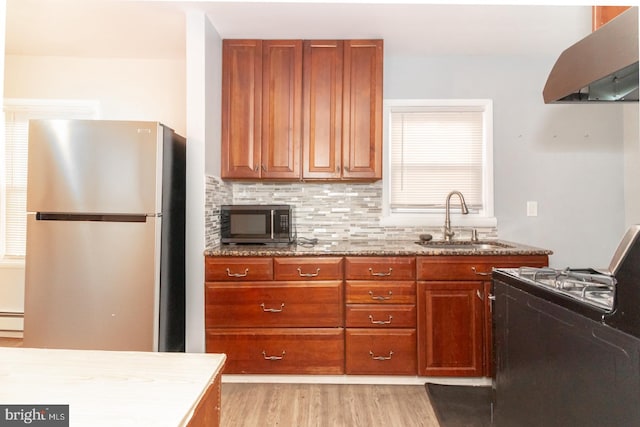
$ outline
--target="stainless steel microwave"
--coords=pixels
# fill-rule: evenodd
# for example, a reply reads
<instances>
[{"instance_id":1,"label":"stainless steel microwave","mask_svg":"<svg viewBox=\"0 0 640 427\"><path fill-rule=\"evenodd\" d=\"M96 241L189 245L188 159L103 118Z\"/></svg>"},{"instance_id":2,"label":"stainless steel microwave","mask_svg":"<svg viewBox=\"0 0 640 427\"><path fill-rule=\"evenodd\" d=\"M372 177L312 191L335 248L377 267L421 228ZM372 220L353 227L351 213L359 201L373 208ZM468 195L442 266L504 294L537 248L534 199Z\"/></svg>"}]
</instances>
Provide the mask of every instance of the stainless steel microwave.
<instances>
[{"instance_id":1,"label":"stainless steel microwave","mask_svg":"<svg viewBox=\"0 0 640 427\"><path fill-rule=\"evenodd\" d=\"M244 243L248 244L267 243L292 243L292 208L288 205L222 205L221 209L220 226L222 243Z\"/></svg>"}]
</instances>

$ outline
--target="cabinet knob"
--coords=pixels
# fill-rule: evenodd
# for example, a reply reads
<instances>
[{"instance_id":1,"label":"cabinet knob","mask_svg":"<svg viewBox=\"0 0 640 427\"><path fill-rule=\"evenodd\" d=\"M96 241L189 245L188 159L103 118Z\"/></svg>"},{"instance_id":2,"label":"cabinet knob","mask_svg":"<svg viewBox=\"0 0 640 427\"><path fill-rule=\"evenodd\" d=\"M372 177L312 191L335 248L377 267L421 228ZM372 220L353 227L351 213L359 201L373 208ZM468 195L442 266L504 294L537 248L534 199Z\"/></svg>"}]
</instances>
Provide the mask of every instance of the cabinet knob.
<instances>
[{"instance_id":1,"label":"cabinet knob","mask_svg":"<svg viewBox=\"0 0 640 427\"><path fill-rule=\"evenodd\" d=\"M368 269L370 273L372 276L383 277L390 276L393 270L392 267L389 267L388 272L374 272L372 268L370 268Z\"/></svg>"},{"instance_id":2,"label":"cabinet knob","mask_svg":"<svg viewBox=\"0 0 640 427\"><path fill-rule=\"evenodd\" d=\"M297 269L300 277L316 277L319 275L320 269L321 268L316 268L316 272L314 273L302 273L301 269L299 266Z\"/></svg>"},{"instance_id":3,"label":"cabinet knob","mask_svg":"<svg viewBox=\"0 0 640 427\"><path fill-rule=\"evenodd\" d=\"M371 358L374 360L383 361L389 360L391 359L394 352L392 351L389 352L389 356L375 356L373 352L371 350L369 353Z\"/></svg>"},{"instance_id":4,"label":"cabinet knob","mask_svg":"<svg viewBox=\"0 0 640 427\"><path fill-rule=\"evenodd\" d=\"M374 296L373 291L369 291L368 293L373 300L390 300L392 297L392 291L388 291L388 296L380 295L375 295Z\"/></svg>"},{"instance_id":5,"label":"cabinet knob","mask_svg":"<svg viewBox=\"0 0 640 427\"><path fill-rule=\"evenodd\" d=\"M349 171L349 167L348 166L344 166L344 171L348 172Z\"/></svg>"},{"instance_id":6,"label":"cabinet knob","mask_svg":"<svg viewBox=\"0 0 640 427\"><path fill-rule=\"evenodd\" d=\"M392 320L392 315L388 315L388 320L374 320L372 315L367 316L372 324L377 324L381 325L386 324L391 324Z\"/></svg>"},{"instance_id":7,"label":"cabinet knob","mask_svg":"<svg viewBox=\"0 0 640 427\"><path fill-rule=\"evenodd\" d=\"M263 164L261 166L263 171L266 172L267 170L266 166Z\"/></svg>"},{"instance_id":8,"label":"cabinet knob","mask_svg":"<svg viewBox=\"0 0 640 427\"><path fill-rule=\"evenodd\" d=\"M282 351L281 356L269 356L267 355L265 349L264 351L263 349L262 354L265 360L269 360L274 361L281 360L283 359L285 355L285 351Z\"/></svg>"},{"instance_id":9,"label":"cabinet knob","mask_svg":"<svg viewBox=\"0 0 640 427\"><path fill-rule=\"evenodd\" d=\"M246 267L244 273L232 273L228 267L226 270L226 272L228 277L245 277L248 275L249 269L247 268Z\"/></svg>"},{"instance_id":10,"label":"cabinet knob","mask_svg":"<svg viewBox=\"0 0 640 427\"><path fill-rule=\"evenodd\" d=\"M256 164L254 167L254 172L258 172L259 168L258 164L257 166Z\"/></svg>"},{"instance_id":11,"label":"cabinet knob","mask_svg":"<svg viewBox=\"0 0 640 427\"><path fill-rule=\"evenodd\" d=\"M472 266L471 269L476 275L483 276L490 276L491 274L491 272L481 272L477 271L476 267L474 266Z\"/></svg>"},{"instance_id":12,"label":"cabinet knob","mask_svg":"<svg viewBox=\"0 0 640 427\"><path fill-rule=\"evenodd\" d=\"M267 308L264 303L261 303L260 306L261 307L263 312L278 313L282 312L285 306L284 302L283 304L282 302L280 308Z\"/></svg>"}]
</instances>

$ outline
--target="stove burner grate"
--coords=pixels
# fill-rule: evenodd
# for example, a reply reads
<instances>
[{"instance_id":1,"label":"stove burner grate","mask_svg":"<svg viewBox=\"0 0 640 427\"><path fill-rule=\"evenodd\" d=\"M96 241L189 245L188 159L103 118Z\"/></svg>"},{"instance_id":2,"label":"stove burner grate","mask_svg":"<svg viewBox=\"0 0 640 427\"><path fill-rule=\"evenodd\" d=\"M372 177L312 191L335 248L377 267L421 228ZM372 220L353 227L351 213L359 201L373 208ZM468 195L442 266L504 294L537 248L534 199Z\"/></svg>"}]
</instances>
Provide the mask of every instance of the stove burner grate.
<instances>
[{"instance_id":1,"label":"stove burner grate","mask_svg":"<svg viewBox=\"0 0 640 427\"><path fill-rule=\"evenodd\" d=\"M558 293L591 305L610 310L613 308L616 282L614 277L587 270L557 269L546 267L541 268L529 267L522 267L516 270L515 275L534 283L538 286L548 289L553 292Z\"/></svg>"}]
</instances>

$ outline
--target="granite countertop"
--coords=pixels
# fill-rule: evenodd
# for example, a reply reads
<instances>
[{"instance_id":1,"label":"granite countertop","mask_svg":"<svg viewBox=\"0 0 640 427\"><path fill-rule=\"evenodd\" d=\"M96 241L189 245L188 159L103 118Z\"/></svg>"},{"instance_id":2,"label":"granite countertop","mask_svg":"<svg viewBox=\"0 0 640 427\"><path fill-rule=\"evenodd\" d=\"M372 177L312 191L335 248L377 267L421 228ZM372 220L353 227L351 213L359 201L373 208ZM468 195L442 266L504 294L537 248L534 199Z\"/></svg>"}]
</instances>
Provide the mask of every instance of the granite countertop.
<instances>
[{"instance_id":1,"label":"granite countertop","mask_svg":"<svg viewBox=\"0 0 640 427\"><path fill-rule=\"evenodd\" d=\"M472 245L463 241L453 241L448 244L442 241L434 241L426 246L420 245L412 241L372 240L368 241L355 240L351 241L319 241L316 245L296 244L281 246L253 245L225 245L205 250L204 256L423 256L446 255L492 255L497 256L520 255L551 255L553 251L504 240L483 240Z\"/></svg>"}]
</instances>

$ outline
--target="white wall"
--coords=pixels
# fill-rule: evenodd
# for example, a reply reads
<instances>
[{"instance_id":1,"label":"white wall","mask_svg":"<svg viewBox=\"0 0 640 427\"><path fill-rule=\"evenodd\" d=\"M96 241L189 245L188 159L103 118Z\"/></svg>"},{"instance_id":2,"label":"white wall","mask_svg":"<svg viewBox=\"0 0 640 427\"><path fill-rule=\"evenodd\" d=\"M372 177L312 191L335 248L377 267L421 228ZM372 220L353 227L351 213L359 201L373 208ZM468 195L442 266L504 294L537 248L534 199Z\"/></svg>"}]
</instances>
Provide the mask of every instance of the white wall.
<instances>
[{"instance_id":1,"label":"white wall","mask_svg":"<svg viewBox=\"0 0 640 427\"><path fill-rule=\"evenodd\" d=\"M118 120L145 120L160 121L171 127L184 136L186 132L186 77L184 60L112 58L76 58L68 57L7 55L4 85L4 96L8 98L80 99L97 100L100 104L100 118Z\"/></svg>"},{"instance_id":2,"label":"white wall","mask_svg":"<svg viewBox=\"0 0 640 427\"><path fill-rule=\"evenodd\" d=\"M187 310L186 327L186 349L190 352L204 352L204 259L203 254L205 247L205 174L220 174L219 157L220 147L220 134L219 130L221 97L221 39L205 15L199 11L188 11L187 16L187 189L186 272L186 306Z\"/></svg>"},{"instance_id":3,"label":"white wall","mask_svg":"<svg viewBox=\"0 0 640 427\"><path fill-rule=\"evenodd\" d=\"M621 105L545 105L542 100L542 90L549 72L556 58L536 57L395 57L385 56L384 98L491 98L494 102L494 165L495 213L498 220L498 234L500 238L539 246L555 251L549 262L555 266L606 266L624 230L623 155L623 117ZM539 215L535 217L526 217L526 201L537 201Z\"/></svg>"}]
</instances>

